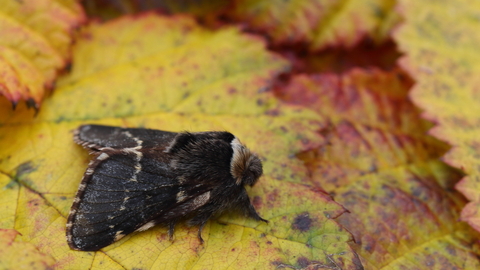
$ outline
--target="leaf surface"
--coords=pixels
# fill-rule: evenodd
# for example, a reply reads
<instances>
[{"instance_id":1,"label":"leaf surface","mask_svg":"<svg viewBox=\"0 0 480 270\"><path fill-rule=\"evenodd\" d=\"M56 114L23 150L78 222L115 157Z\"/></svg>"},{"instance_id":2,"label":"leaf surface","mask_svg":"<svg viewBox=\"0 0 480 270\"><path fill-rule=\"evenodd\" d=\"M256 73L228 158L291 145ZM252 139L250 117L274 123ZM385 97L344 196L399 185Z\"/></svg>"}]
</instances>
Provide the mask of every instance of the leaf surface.
<instances>
[{"instance_id":1,"label":"leaf surface","mask_svg":"<svg viewBox=\"0 0 480 270\"><path fill-rule=\"evenodd\" d=\"M319 188L312 186L306 167L294 154L319 146L323 140L316 131L320 125L317 114L310 110L285 104L277 100L269 89L272 79L289 68L288 62L278 56L266 52L263 41L253 36L240 34L236 28L227 28L214 32L201 28L191 19L185 16L164 17L153 14L145 14L134 17L126 17L103 24L92 24L81 32L74 48L74 64L70 73L58 80L54 95L46 101L37 116L20 105L14 113L8 107L0 106L0 147L3 157L0 161L0 171L14 179L15 191L3 191L10 201L16 202L13 208L0 209L0 218L7 228L16 230L21 233L16 240L33 244L42 252L50 254L56 262L55 267L62 270L74 267L96 269L164 269L247 268L274 269L278 266L305 267L317 265L347 269L361 269L361 263L348 243L353 238L334 219L346 211ZM89 160L87 152L73 143L71 131L82 123L94 123L133 127L146 127L174 131L230 130L264 160L264 175L256 186L248 190L250 198L261 215L270 221L268 225L244 218L234 213L229 213L207 223L203 232L205 244L201 245L197 238L197 228L189 228L184 225L177 226L174 241L169 241L166 227L156 227L147 231L130 235L98 252L82 252L70 250L65 240L65 222L76 190Z\"/></svg>"},{"instance_id":2,"label":"leaf surface","mask_svg":"<svg viewBox=\"0 0 480 270\"><path fill-rule=\"evenodd\" d=\"M88 15L94 17L99 17L103 19L112 19L127 14L133 14L153 10L164 12L168 14L186 13L200 18L204 22L213 23L218 15L224 13L224 9L229 7L232 1L224 0L184 0L180 1L176 0L146 1L140 2L133 0L119 0L114 2L106 0L84 0L84 6Z\"/></svg>"},{"instance_id":3,"label":"leaf surface","mask_svg":"<svg viewBox=\"0 0 480 270\"><path fill-rule=\"evenodd\" d=\"M461 218L480 232L480 173L479 169L480 163L480 112L479 108L480 102L479 88L480 82L478 78L480 53L477 46L480 41L480 37L477 30L480 24L477 20L471 20L479 15L480 5L476 2L460 1L456 3L445 1L437 5L432 5L430 1L419 3L412 1L401 1L402 10L405 14L407 23L399 31L396 36L402 50L409 55L402 60L402 66L411 73L418 82L412 91L412 98L415 103L424 110L423 116L437 124L429 133L449 143L453 148L442 158L448 163L463 170L467 175L455 187L465 195L470 202L463 210ZM452 28L453 23L456 27Z\"/></svg>"},{"instance_id":4,"label":"leaf surface","mask_svg":"<svg viewBox=\"0 0 480 270\"><path fill-rule=\"evenodd\" d=\"M474 241L479 237L465 224L458 221L459 211L465 203L461 195L452 188L462 175L436 159L447 151L448 146L425 134L432 124L420 118L420 113L409 100L407 95L412 83L409 78L399 71L386 72L374 69L368 70L357 69L341 75L332 74L296 75L286 88L277 89L278 96L295 104L305 104L314 109L329 123L320 131L326 143L319 148L300 154L311 172L312 180L334 196L335 200L347 208L350 212L339 217L340 224L353 233L356 243L354 247L360 256L366 269L442 269L446 267L452 269L477 269L480 265L477 257L478 244Z\"/></svg>"},{"instance_id":5,"label":"leaf surface","mask_svg":"<svg viewBox=\"0 0 480 270\"><path fill-rule=\"evenodd\" d=\"M311 51L315 51L327 47L341 47L350 48L356 45L365 38L369 38L378 42L385 40L390 30L399 20L397 13L393 12L395 1L385 0L353 1L336 1L328 0L302 1L236 0L234 9L229 10L230 15L241 21L246 22L254 29L268 34L276 44L288 44L305 43Z\"/></svg>"},{"instance_id":6,"label":"leaf surface","mask_svg":"<svg viewBox=\"0 0 480 270\"><path fill-rule=\"evenodd\" d=\"M269 36L274 45L292 45L301 44L306 46L312 51L317 51L327 47L344 48L350 49L365 40L372 41L377 44L382 43L389 38L392 30L400 21L400 17L394 9L396 1L392 0L347 1L317 0L284 1L280 0L238 0L234 1L218 0L179 0L150 1L140 4L136 1L124 0L114 2L108 1L89 0L86 5L87 13L104 18L111 18L122 14L150 10L161 10L168 13L186 13L194 15L207 25L214 27L224 24L225 18L232 20L241 25L245 25L250 30Z\"/></svg>"},{"instance_id":7,"label":"leaf surface","mask_svg":"<svg viewBox=\"0 0 480 270\"><path fill-rule=\"evenodd\" d=\"M29 105L38 109L47 89L51 88L58 71L65 66L70 56L71 35L74 28L81 24L85 19L82 8L76 1L38 0L34 1L4 1L0 8L0 66L0 94L4 95L14 106L21 100L28 101Z\"/></svg>"},{"instance_id":8,"label":"leaf surface","mask_svg":"<svg viewBox=\"0 0 480 270\"><path fill-rule=\"evenodd\" d=\"M3 258L0 262L0 267L3 269L18 269L19 264L18 261L20 259L23 265L28 266L28 269L36 270L39 269L49 269L53 266L54 262L53 258L46 254L39 252L32 243L16 242L14 240L18 233L17 231L10 229L0 229L0 239L3 239L0 242L0 258Z\"/></svg>"}]
</instances>

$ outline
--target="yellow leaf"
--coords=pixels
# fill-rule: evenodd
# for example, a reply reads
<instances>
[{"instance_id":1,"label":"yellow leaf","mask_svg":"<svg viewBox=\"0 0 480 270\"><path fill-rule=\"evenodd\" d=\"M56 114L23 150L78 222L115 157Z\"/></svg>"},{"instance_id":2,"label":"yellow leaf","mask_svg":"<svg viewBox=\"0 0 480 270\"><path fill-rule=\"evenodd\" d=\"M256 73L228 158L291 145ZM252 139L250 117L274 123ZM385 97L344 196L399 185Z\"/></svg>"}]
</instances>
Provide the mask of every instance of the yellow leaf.
<instances>
[{"instance_id":1,"label":"yellow leaf","mask_svg":"<svg viewBox=\"0 0 480 270\"><path fill-rule=\"evenodd\" d=\"M0 218L0 228L13 228L15 220L15 204L11 202L10 198L16 198L18 195L19 187L18 183L13 180L9 177L3 174L0 174L0 207L2 210L2 214Z\"/></svg>"},{"instance_id":2,"label":"yellow leaf","mask_svg":"<svg viewBox=\"0 0 480 270\"><path fill-rule=\"evenodd\" d=\"M23 235L19 239L33 244L41 251L52 255L58 269L83 268L205 269L247 268L270 269L285 265L296 267L311 265L357 269L361 267L358 258L348 244L352 236L333 220L346 211L325 193L311 185L306 168L295 154L317 146L323 141L316 131L320 125L317 114L309 110L286 105L275 98L269 88L274 77L289 68L288 61L266 51L263 41L253 36L241 34L235 27L212 31L201 28L191 19L184 16L164 17L153 14L145 14L134 17L126 17L104 24L92 24L81 32L76 42L71 73L59 79L53 96L45 102L43 107L36 117L22 105L14 112L6 106L0 106L0 152L6 158L0 159L0 171L12 176L20 191L8 193L9 200L16 202L16 212L13 227ZM89 160L88 153L73 143L71 131L82 123L95 123L133 127L144 127L175 131L230 130L264 160L264 175L256 186L248 189L249 196L262 216L270 221L269 225L244 218L234 213L228 213L208 222L203 232L204 244L200 244L197 238L197 228L188 228L183 224L177 227L174 242L168 240L167 228L159 226L143 232L132 234L98 252L82 252L70 250L65 239L65 222L75 193ZM0 219L11 220L11 210L0 209Z\"/></svg>"},{"instance_id":3,"label":"yellow leaf","mask_svg":"<svg viewBox=\"0 0 480 270\"><path fill-rule=\"evenodd\" d=\"M34 270L41 269L51 269L55 261L49 255L39 252L31 243L15 242L14 240L18 233L17 231L9 229L0 229L0 246L0 263L0 268L5 269L30 269Z\"/></svg>"},{"instance_id":4,"label":"yellow leaf","mask_svg":"<svg viewBox=\"0 0 480 270\"><path fill-rule=\"evenodd\" d=\"M406 24L399 31L396 36L401 48L409 56L402 59L402 66L410 72L417 82L412 92L412 99L425 111L423 116L438 124L429 132L452 145L452 149L444 156L444 160L450 164L465 171L467 175L462 181L457 184L457 188L471 201L462 212L462 219L467 222L478 231L480 231L480 213L479 209L480 171L480 158L478 154L480 150L480 116L479 111L480 101L478 89L480 83L478 75L480 68L479 64L480 54L478 47L480 40L478 33L479 21L470 19L478 16L480 7L479 2L461 1L451 2L445 1L440 4L433 4L429 2L406 1L401 1L402 9L406 17Z\"/></svg>"},{"instance_id":5,"label":"yellow leaf","mask_svg":"<svg viewBox=\"0 0 480 270\"><path fill-rule=\"evenodd\" d=\"M365 38L369 38L381 42L385 40L394 25L398 23L399 17L393 10L396 1L386 0L352 1L334 1L328 0L302 1L238 0L235 5L235 9L229 10L233 17L249 23L252 28L265 32L272 37L275 44L287 43L291 44L300 43L306 43L310 50L315 51L328 47L343 47L350 48L356 45Z\"/></svg>"}]
</instances>

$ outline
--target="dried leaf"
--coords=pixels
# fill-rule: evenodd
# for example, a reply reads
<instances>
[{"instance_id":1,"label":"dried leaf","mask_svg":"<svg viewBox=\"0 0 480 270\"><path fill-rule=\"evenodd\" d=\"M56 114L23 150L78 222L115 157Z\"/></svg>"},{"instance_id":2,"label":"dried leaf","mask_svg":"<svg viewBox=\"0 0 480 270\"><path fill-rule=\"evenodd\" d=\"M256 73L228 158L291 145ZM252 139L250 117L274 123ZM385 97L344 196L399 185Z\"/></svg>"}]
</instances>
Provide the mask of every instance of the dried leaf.
<instances>
[{"instance_id":1,"label":"dried leaf","mask_svg":"<svg viewBox=\"0 0 480 270\"><path fill-rule=\"evenodd\" d=\"M5 1L0 8L0 57L0 94L4 95L15 106L21 100L26 100L32 106L38 109L47 89L51 88L58 71L65 66L70 56L71 31L85 20L83 12L77 1L35 0L37 1Z\"/></svg>"}]
</instances>

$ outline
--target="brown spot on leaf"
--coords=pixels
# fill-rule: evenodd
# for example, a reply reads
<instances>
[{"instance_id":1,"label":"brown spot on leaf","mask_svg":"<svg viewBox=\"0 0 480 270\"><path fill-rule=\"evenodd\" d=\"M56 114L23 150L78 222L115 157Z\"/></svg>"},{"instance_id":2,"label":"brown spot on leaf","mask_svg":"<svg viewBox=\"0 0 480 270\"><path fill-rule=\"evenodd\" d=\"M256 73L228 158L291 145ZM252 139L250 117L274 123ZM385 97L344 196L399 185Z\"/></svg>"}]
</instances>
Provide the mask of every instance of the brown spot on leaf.
<instances>
[{"instance_id":1,"label":"brown spot on leaf","mask_svg":"<svg viewBox=\"0 0 480 270\"><path fill-rule=\"evenodd\" d=\"M311 227L313 222L314 221L310 218L309 213L302 213L296 217L292 225L292 228L303 232L308 231Z\"/></svg>"},{"instance_id":2,"label":"brown spot on leaf","mask_svg":"<svg viewBox=\"0 0 480 270\"><path fill-rule=\"evenodd\" d=\"M259 196L255 196L253 199L252 204L253 204L255 208L260 208L262 206L263 202L261 197Z\"/></svg>"},{"instance_id":3,"label":"brown spot on leaf","mask_svg":"<svg viewBox=\"0 0 480 270\"><path fill-rule=\"evenodd\" d=\"M168 241L169 239L168 233L158 233L160 234L156 234L156 237L159 242Z\"/></svg>"},{"instance_id":4,"label":"brown spot on leaf","mask_svg":"<svg viewBox=\"0 0 480 270\"><path fill-rule=\"evenodd\" d=\"M277 260L273 261L270 263L278 268L281 264L282 266L282 262Z\"/></svg>"},{"instance_id":5,"label":"brown spot on leaf","mask_svg":"<svg viewBox=\"0 0 480 270\"><path fill-rule=\"evenodd\" d=\"M308 259L309 258L303 257L301 257L297 259L297 261L298 265L302 268L305 268L309 266L310 262Z\"/></svg>"},{"instance_id":6,"label":"brown spot on leaf","mask_svg":"<svg viewBox=\"0 0 480 270\"><path fill-rule=\"evenodd\" d=\"M275 117L273 116L279 116L280 114L279 110L277 109L271 109L273 110L269 110L265 112L265 115L271 116Z\"/></svg>"},{"instance_id":7,"label":"brown spot on leaf","mask_svg":"<svg viewBox=\"0 0 480 270\"><path fill-rule=\"evenodd\" d=\"M453 256L457 256L457 250L452 246L448 245L446 248L446 250L449 254Z\"/></svg>"},{"instance_id":8,"label":"brown spot on leaf","mask_svg":"<svg viewBox=\"0 0 480 270\"><path fill-rule=\"evenodd\" d=\"M81 38L85 39L86 40L93 40L93 38L92 34L88 32L85 32L81 34Z\"/></svg>"},{"instance_id":9,"label":"brown spot on leaf","mask_svg":"<svg viewBox=\"0 0 480 270\"><path fill-rule=\"evenodd\" d=\"M269 193L268 192L267 199L268 197L268 202L274 202L278 199L276 198L280 195L277 193L279 193L277 189L274 189L273 192Z\"/></svg>"},{"instance_id":10,"label":"brown spot on leaf","mask_svg":"<svg viewBox=\"0 0 480 270\"><path fill-rule=\"evenodd\" d=\"M35 199L28 201L28 205L33 206L37 206L39 205L39 201L38 199Z\"/></svg>"}]
</instances>

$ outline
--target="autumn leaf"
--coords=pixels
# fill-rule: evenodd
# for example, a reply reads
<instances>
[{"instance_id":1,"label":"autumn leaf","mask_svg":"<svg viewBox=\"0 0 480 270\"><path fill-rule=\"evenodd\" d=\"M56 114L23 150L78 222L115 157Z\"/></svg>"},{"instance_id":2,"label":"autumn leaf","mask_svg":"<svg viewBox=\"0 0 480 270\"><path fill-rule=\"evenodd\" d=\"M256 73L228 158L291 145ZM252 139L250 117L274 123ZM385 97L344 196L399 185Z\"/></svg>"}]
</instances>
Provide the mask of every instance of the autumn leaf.
<instances>
[{"instance_id":1,"label":"autumn leaf","mask_svg":"<svg viewBox=\"0 0 480 270\"><path fill-rule=\"evenodd\" d=\"M392 0L346 1L318 0L311 1L305 0L290 1L276 0L237 0L233 1L219 0L170 0L139 2L130 0L111 1L99 0L86 0L87 12L93 16L109 19L118 16L153 9L158 9L170 13L185 13L192 14L208 25L215 27L219 25L218 21L222 21L226 18L247 27L249 31L259 32L271 38L272 44L277 46L301 44L305 45L312 51L317 51L327 47L346 48L350 49L367 39L377 44L385 42L390 36L392 30L400 21L400 16L395 10L396 1Z\"/></svg>"},{"instance_id":2,"label":"autumn leaf","mask_svg":"<svg viewBox=\"0 0 480 270\"><path fill-rule=\"evenodd\" d=\"M430 9L424 7L431 2L401 1L402 10L408 23L397 33L396 37L402 50L409 55L401 60L402 66L411 73L417 82L412 92L412 99L418 106L424 110L423 116L437 124L429 133L449 143L452 147L443 159L448 163L463 170L467 175L456 186L470 201L463 210L461 218L480 232L480 199L478 195L480 190L479 180L480 150L480 112L479 108L480 102L478 91L479 83L478 77L480 53L477 48L480 41L480 37L477 30L479 26L478 21L468 19L479 15L480 5L472 2L460 1L454 4L447 1L439 5L430 5Z\"/></svg>"},{"instance_id":3,"label":"autumn leaf","mask_svg":"<svg viewBox=\"0 0 480 270\"><path fill-rule=\"evenodd\" d=\"M152 10L161 11L167 14L188 13L189 15L193 15L200 19L205 23L214 23L217 19L217 17L225 13L225 10L229 8L231 1L227 0L161 0L147 1L125 0L110 1L108 0L84 0L84 4L87 14L92 17L108 20L127 14L133 14Z\"/></svg>"},{"instance_id":4,"label":"autumn leaf","mask_svg":"<svg viewBox=\"0 0 480 270\"><path fill-rule=\"evenodd\" d=\"M145 14L134 17L126 17L103 24L92 24L81 32L75 43L71 73L58 79L54 95L46 101L36 117L22 105L14 112L6 106L1 106L0 148L2 152L0 170L6 178L4 192L15 205L1 210L0 220L5 220L5 227L20 232L15 240L35 245L39 251L52 256L58 269L81 268L119 269L128 268L162 269L249 268L304 267L312 265L352 269L362 268L360 262L348 243L352 240L351 234L342 228L334 219L346 211L318 187L312 186L305 167L295 154L319 146L323 141L316 131L321 127L317 114L310 110L282 103L268 90L273 79L280 73L288 70L290 64L282 58L265 50L265 44L257 37L241 34L237 28L227 28L217 31L203 29L187 16L166 17L153 14ZM166 227L160 227L128 236L99 252L82 252L70 250L65 239L65 222L75 193L89 160L88 153L73 143L71 131L82 123L95 123L134 127L146 127L175 131L230 130L264 160L264 176L249 194L260 214L271 222L267 225L230 213L208 223L203 233L205 244L199 244L196 229L182 225L177 228L174 241L169 241ZM7 185L13 185L14 190L6 189Z\"/></svg>"},{"instance_id":5,"label":"autumn leaf","mask_svg":"<svg viewBox=\"0 0 480 270\"><path fill-rule=\"evenodd\" d=\"M320 130L326 142L317 149L300 154L311 172L313 181L334 196L335 200L350 211L339 217L340 224L353 233L357 244L353 246L360 256L366 269L424 269L442 266L452 269L477 269L480 265L477 254L471 246L477 237L466 224L458 222L459 212L464 203L463 197L452 188L461 176L458 172L436 160L448 149L446 145L424 134L432 125L419 117L420 113L408 99L408 91L412 84L408 76L398 71L362 70L358 69L341 75L332 74L300 75L294 77L287 87L277 89L278 96L292 103L305 104L318 112L329 125Z\"/></svg>"},{"instance_id":6,"label":"autumn leaf","mask_svg":"<svg viewBox=\"0 0 480 270\"><path fill-rule=\"evenodd\" d=\"M137 1L84 1L91 23L75 36L71 69L56 80L53 95L46 100L37 115L21 103L14 111L7 99L0 97L0 266L19 269L23 261L41 269L153 269L480 269L479 234L463 220L478 230L478 161L478 122L476 84L478 9L473 3L398 0L340 1L151 1L143 6ZM97 252L70 251L65 240L65 223L75 192L90 158L85 150L73 143L71 131L85 122L130 127L145 127L175 131L229 130L260 156L264 166L264 176L248 193L259 213L271 222L266 225L229 212L209 222L202 233L206 243L201 246L196 236L197 229L182 225L176 228L174 241L169 240L166 228L159 226L144 232L133 234ZM175 16L136 12L156 7L169 13L189 13ZM101 24L94 18L104 18L121 17ZM401 28L394 31L402 16ZM400 52L404 55L396 65ZM456 189L464 193L470 204Z\"/></svg>"},{"instance_id":7,"label":"autumn leaf","mask_svg":"<svg viewBox=\"0 0 480 270\"><path fill-rule=\"evenodd\" d=\"M385 0L353 1L332 1L328 0L302 1L236 0L234 9L229 10L229 15L241 21L247 22L251 28L269 35L275 44L285 44L305 43L311 51L316 51L329 46L350 48L356 45L367 37L380 43L386 39L393 26L399 22L399 15L392 10L395 6L395 1Z\"/></svg>"},{"instance_id":8,"label":"autumn leaf","mask_svg":"<svg viewBox=\"0 0 480 270\"><path fill-rule=\"evenodd\" d=\"M85 18L82 9L76 1L36 0L34 1L4 1L0 8L0 66L0 94L4 96L15 106L21 100L27 101L29 105L38 109L46 93L46 90L51 88L59 70L65 66L70 56L71 31L83 22Z\"/></svg>"},{"instance_id":9,"label":"autumn leaf","mask_svg":"<svg viewBox=\"0 0 480 270\"><path fill-rule=\"evenodd\" d=\"M29 243L15 242L14 240L18 233L18 232L12 229L0 229L0 238L3 241L0 241L0 258L3 258L0 261L0 267L3 269L18 269L19 265L19 260L21 260L23 265L28 266L28 269L47 269L53 266L54 260L49 255L40 253L33 245ZM2 174L2 179L6 178Z\"/></svg>"}]
</instances>

